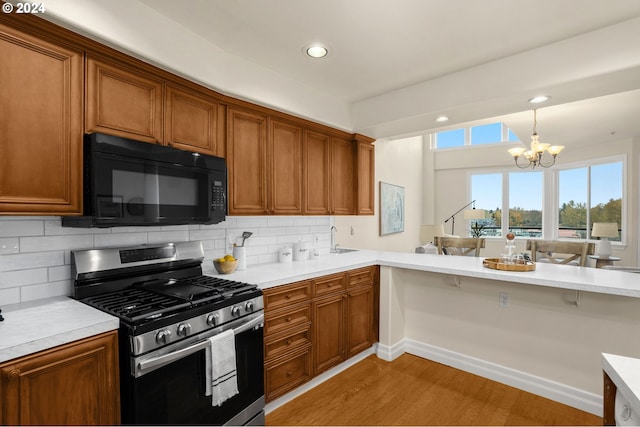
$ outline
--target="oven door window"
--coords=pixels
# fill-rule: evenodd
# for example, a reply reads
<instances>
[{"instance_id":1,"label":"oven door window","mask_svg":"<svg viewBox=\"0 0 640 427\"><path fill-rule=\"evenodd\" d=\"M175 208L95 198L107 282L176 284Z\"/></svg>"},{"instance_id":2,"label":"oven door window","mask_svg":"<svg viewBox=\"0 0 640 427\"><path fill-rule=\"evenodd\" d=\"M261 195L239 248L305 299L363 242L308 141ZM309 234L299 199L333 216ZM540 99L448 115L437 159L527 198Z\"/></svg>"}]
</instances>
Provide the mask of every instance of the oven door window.
<instances>
[{"instance_id":1,"label":"oven door window","mask_svg":"<svg viewBox=\"0 0 640 427\"><path fill-rule=\"evenodd\" d=\"M123 424L170 424L174 425L189 424L221 425L230 420L264 395L263 376L263 328L258 329L246 331L236 335L236 349L237 377L239 393L226 401L220 406L212 406L211 396L205 396L205 350L200 351L147 374L137 378L126 377L131 395L123 392L122 409Z\"/></svg>"},{"instance_id":2,"label":"oven door window","mask_svg":"<svg viewBox=\"0 0 640 427\"><path fill-rule=\"evenodd\" d=\"M154 222L162 218L197 218L205 220L209 217L209 175L207 170L155 162L132 161L125 157L100 156L96 157L94 190L95 198L93 207L95 216L102 218L116 218L132 223Z\"/></svg>"}]
</instances>

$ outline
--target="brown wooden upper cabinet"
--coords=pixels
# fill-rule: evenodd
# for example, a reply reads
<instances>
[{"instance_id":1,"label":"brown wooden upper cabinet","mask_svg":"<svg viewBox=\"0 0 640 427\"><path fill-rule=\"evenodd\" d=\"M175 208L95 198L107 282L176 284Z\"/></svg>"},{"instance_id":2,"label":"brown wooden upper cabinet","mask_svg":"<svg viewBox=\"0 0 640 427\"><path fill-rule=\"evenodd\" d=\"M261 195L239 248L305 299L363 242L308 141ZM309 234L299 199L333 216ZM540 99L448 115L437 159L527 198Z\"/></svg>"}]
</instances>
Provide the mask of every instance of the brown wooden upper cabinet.
<instances>
[{"instance_id":1,"label":"brown wooden upper cabinet","mask_svg":"<svg viewBox=\"0 0 640 427\"><path fill-rule=\"evenodd\" d=\"M274 214L282 214L301 215L303 211L302 189L303 128L283 120L269 119L269 130L268 147L269 165L268 169L269 181L269 213Z\"/></svg>"},{"instance_id":2,"label":"brown wooden upper cabinet","mask_svg":"<svg viewBox=\"0 0 640 427\"><path fill-rule=\"evenodd\" d=\"M154 143L163 141L163 82L145 73L126 68L120 64L114 64L107 61L88 56L86 70L86 108L85 123L86 133L101 132L148 142Z\"/></svg>"},{"instance_id":3,"label":"brown wooden upper cabinet","mask_svg":"<svg viewBox=\"0 0 640 427\"><path fill-rule=\"evenodd\" d=\"M229 107L227 111L227 156L228 178L228 207L230 215L237 214L262 215L268 214L267 197L267 116L257 112Z\"/></svg>"},{"instance_id":4,"label":"brown wooden upper cabinet","mask_svg":"<svg viewBox=\"0 0 640 427\"><path fill-rule=\"evenodd\" d=\"M217 156L224 157L224 124L225 106L215 98L172 82L168 82L147 72L105 59L88 55L86 70L86 133L101 132L147 142L173 146L177 148Z\"/></svg>"},{"instance_id":5,"label":"brown wooden upper cabinet","mask_svg":"<svg viewBox=\"0 0 640 427\"><path fill-rule=\"evenodd\" d=\"M354 175L354 171L356 167L354 143L350 140L335 137L331 137L330 165L329 170L331 184L330 203L329 209L331 215L351 215L355 214L355 208L356 192Z\"/></svg>"},{"instance_id":6,"label":"brown wooden upper cabinet","mask_svg":"<svg viewBox=\"0 0 640 427\"><path fill-rule=\"evenodd\" d=\"M228 123L227 162L229 170L229 213L245 215L286 214L302 215L302 128L285 120L280 120L252 110L230 107L227 114Z\"/></svg>"},{"instance_id":7,"label":"brown wooden upper cabinet","mask_svg":"<svg viewBox=\"0 0 640 427\"><path fill-rule=\"evenodd\" d=\"M330 213L329 209L330 187L330 170L329 172L331 137L327 134L306 130L305 129L303 141L303 186L304 214L311 215L327 215Z\"/></svg>"},{"instance_id":8,"label":"brown wooden upper cabinet","mask_svg":"<svg viewBox=\"0 0 640 427\"><path fill-rule=\"evenodd\" d=\"M357 156L357 215L374 215L375 211L374 181L375 179L375 153L373 144L371 139L358 135L356 136Z\"/></svg>"},{"instance_id":9,"label":"brown wooden upper cabinet","mask_svg":"<svg viewBox=\"0 0 640 427\"><path fill-rule=\"evenodd\" d=\"M77 214L81 213L83 56L83 51L57 45L0 23L0 155L0 213L15 215L60 215Z\"/></svg>"},{"instance_id":10,"label":"brown wooden upper cabinet","mask_svg":"<svg viewBox=\"0 0 640 427\"><path fill-rule=\"evenodd\" d=\"M225 158L225 106L214 98L189 89L180 87L174 84L165 84L165 105L164 140L166 144L177 148Z\"/></svg>"}]
</instances>

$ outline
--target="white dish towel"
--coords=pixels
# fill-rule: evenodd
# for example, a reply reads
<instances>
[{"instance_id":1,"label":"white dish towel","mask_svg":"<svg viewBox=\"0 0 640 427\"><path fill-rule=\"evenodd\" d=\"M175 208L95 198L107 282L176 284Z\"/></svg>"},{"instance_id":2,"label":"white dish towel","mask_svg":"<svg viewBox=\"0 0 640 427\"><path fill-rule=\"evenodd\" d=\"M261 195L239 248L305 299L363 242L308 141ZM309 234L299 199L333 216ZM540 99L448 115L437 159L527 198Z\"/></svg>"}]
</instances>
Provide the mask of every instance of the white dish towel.
<instances>
[{"instance_id":1,"label":"white dish towel","mask_svg":"<svg viewBox=\"0 0 640 427\"><path fill-rule=\"evenodd\" d=\"M209 343L205 351L206 365L205 369L206 373L206 396L212 395L212 406L219 406L225 401L238 393L236 366L235 335L232 328L221 333L209 338Z\"/></svg>"}]
</instances>

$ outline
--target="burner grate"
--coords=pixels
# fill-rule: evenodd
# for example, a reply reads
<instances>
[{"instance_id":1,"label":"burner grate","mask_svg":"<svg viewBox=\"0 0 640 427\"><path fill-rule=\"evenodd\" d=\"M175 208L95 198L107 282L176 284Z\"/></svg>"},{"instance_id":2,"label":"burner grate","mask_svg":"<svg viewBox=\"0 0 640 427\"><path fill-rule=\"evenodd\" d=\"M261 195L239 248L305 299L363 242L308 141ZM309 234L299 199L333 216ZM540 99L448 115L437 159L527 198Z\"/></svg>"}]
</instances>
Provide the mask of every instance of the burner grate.
<instances>
[{"instance_id":1,"label":"burner grate","mask_svg":"<svg viewBox=\"0 0 640 427\"><path fill-rule=\"evenodd\" d=\"M126 319L135 323L160 317L167 313L178 311L182 309L189 308L191 304L169 296L162 295L141 289L127 289L123 290L87 298L83 300L85 302L121 318Z\"/></svg>"}]
</instances>

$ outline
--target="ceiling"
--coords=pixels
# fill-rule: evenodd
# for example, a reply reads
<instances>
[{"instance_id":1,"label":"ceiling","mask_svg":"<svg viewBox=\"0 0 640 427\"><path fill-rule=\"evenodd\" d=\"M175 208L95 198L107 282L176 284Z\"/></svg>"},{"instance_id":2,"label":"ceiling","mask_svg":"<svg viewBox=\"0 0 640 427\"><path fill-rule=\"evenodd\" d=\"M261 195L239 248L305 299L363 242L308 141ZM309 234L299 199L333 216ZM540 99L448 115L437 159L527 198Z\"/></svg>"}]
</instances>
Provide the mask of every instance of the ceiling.
<instances>
[{"instance_id":1,"label":"ceiling","mask_svg":"<svg viewBox=\"0 0 640 427\"><path fill-rule=\"evenodd\" d=\"M230 53L241 57L351 103L355 103L507 57L555 43L640 16L640 0L483 0L263 0L190 0L186 3L169 0L140 0L145 4L163 14ZM592 98L589 93L565 98L573 102L554 103L554 92L551 102L538 107L538 131L543 141L556 144L583 143L587 141L640 135L640 85L636 90ZM531 107L520 100L517 107L494 109L488 105L475 122L503 121L525 142L533 129ZM304 47L317 41L328 47L330 55L322 60L308 58L303 53ZM447 127L464 125L456 119L455 106L446 112L453 119ZM424 130L437 130L438 124L424 123Z\"/></svg>"}]
</instances>

